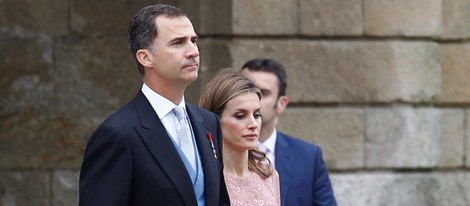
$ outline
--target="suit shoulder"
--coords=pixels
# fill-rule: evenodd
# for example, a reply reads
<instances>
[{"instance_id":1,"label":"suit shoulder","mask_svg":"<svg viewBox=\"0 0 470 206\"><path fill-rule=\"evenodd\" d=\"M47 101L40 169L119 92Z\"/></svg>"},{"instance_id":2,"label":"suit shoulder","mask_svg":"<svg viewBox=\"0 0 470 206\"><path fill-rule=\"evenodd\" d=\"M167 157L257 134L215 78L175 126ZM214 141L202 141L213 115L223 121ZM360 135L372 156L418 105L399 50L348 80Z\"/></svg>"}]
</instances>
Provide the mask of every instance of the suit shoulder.
<instances>
[{"instance_id":1,"label":"suit shoulder","mask_svg":"<svg viewBox=\"0 0 470 206\"><path fill-rule=\"evenodd\" d=\"M128 103L122 106L108 116L102 123L102 125L106 124L109 125L113 125L119 128L120 127L125 127L133 125L138 119L137 117L137 113L133 106L131 102Z\"/></svg>"}]
</instances>

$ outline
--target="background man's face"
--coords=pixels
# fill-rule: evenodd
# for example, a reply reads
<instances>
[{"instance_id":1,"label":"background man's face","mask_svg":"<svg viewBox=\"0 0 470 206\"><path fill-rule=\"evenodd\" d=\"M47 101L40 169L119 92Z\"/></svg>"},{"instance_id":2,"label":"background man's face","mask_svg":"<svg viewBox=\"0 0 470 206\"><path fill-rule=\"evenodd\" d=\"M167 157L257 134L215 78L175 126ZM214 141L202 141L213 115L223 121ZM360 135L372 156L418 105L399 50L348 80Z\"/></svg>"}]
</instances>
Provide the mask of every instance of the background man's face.
<instances>
[{"instance_id":1,"label":"background man's face","mask_svg":"<svg viewBox=\"0 0 470 206\"><path fill-rule=\"evenodd\" d=\"M249 71L247 68L241 71L244 75L250 77L262 91L261 107L262 119L262 127L270 125L272 126L276 123L276 119L279 114L276 109L277 104L278 100L279 86L278 80L275 74L267 72L259 71Z\"/></svg>"}]
</instances>

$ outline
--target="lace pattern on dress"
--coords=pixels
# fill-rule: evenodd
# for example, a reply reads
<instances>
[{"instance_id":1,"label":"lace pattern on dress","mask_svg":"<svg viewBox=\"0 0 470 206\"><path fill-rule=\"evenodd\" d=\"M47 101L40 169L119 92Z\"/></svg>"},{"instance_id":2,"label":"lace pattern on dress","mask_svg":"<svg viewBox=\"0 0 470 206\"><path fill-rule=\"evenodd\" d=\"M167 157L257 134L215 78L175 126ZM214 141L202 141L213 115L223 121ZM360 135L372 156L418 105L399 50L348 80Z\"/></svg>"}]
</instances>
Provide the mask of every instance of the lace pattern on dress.
<instances>
[{"instance_id":1,"label":"lace pattern on dress","mask_svg":"<svg viewBox=\"0 0 470 206\"><path fill-rule=\"evenodd\" d=\"M232 206L277 206L277 200L274 179L273 175L267 178L263 179L257 174L255 172L251 172L249 176L243 177L239 177L225 174L225 179L230 199Z\"/></svg>"}]
</instances>

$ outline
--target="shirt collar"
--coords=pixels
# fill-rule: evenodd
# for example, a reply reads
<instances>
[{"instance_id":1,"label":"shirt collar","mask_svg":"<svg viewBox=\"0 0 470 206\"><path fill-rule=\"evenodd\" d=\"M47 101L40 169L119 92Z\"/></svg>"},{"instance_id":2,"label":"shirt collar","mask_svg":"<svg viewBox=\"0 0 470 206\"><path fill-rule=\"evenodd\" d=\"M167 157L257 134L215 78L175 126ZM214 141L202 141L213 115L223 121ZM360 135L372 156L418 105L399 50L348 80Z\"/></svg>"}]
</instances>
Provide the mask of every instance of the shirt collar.
<instances>
[{"instance_id":1,"label":"shirt collar","mask_svg":"<svg viewBox=\"0 0 470 206\"><path fill-rule=\"evenodd\" d=\"M173 108L177 106L172 102L166 98L154 91L150 88L144 83L141 90L146 97L150 103L152 107L160 119L160 120L169 113L173 110ZM186 110L185 105L184 95L183 98L179 106L183 106Z\"/></svg>"},{"instance_id":2,"label":"shirt collar","mask_svg":"<svg viewBox=\"0 0 470 206\"><path fill-rule=\"evenodd\" d=\"M259 144L261 144L267 148L268 150L274 154L275 152L275 145L277 137L277 131L278 130L274 129L271 135L263 142L259 142Z\"/></svg>"}]
</instances>

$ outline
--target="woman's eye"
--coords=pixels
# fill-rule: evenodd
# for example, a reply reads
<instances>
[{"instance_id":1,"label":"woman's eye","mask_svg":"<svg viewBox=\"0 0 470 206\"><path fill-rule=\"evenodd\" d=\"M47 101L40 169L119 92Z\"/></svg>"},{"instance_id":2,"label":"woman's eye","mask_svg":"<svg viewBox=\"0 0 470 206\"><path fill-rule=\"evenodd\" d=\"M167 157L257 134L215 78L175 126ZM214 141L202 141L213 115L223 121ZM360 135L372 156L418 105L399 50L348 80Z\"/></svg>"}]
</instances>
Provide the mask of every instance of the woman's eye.
<instances>
[{"instance_id":1,"label":"woman's eye","mask_svg":"<svg viewBox=\"0 0 470 206\"><path fill-rule=\"evenodd\" d=\"M246 116L243 114L238 114L238 113L234 115L236 119L242 119Z\"/></svg>"},{"instance_id":2,"label":"woman's eye","mask_svg":"<svg viewBox=\"0 0 470 206\"><path fill-rule=\"evenodd\" d=\"M263 116L259 113L255 113L254 116L256 119L260 118Z\"/></svg>"}]
</instances>

